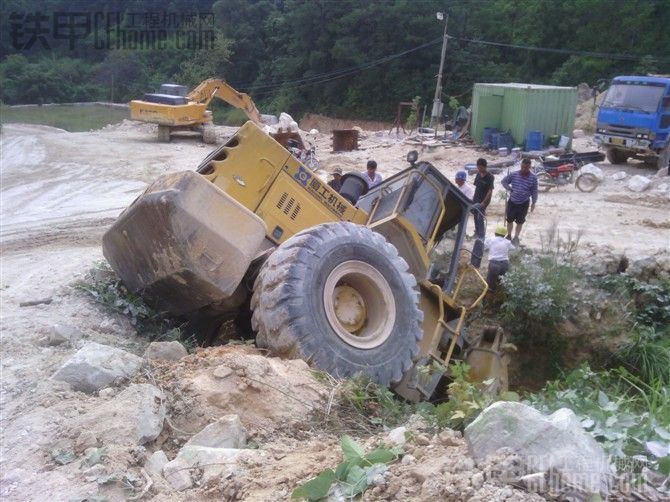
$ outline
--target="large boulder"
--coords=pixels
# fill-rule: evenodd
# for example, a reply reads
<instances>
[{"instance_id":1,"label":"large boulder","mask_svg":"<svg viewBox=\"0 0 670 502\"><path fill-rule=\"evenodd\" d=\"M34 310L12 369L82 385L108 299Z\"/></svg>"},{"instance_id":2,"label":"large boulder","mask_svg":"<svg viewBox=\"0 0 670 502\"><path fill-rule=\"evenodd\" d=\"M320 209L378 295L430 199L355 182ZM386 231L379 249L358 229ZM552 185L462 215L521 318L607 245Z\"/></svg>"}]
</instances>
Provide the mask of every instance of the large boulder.
<instances>
[{"instance_id":1,"label":"large boulder","mask_svg":"<svg viewBox=\"0 0 670 502\"><path fill-rule=\"evenodd\" d=\"M628 189L634 192L642 192L646 190L651 185L651 180L647 177L640 175L636 175L631 177L628 181L627 186Z\"/></svg>"},{"instance_id":2,"label":"large boulder","mask_svg":"<svg viewBox=\"0 0 670 502\"><path fill-rule=\"evenodd\" d=\"M215 422L207 426L198 433L191 437L185 446L201 446L215 448L242 448L246 445L247 437L247 432L240 421L238 415L225 415Z\"/></svg>"},{"instance_id":3,"label":"large boulder","mask_svg":"<svg viewBox=\"0 0 670 502\"><path fill-rule=\"evenodd\" d=\"M76 428L90 430L105 444L124 444L141 445L156 439L162 430L166 413L164 402L164 396L160 389L150 384L134 384L129 386L112 399L106 402L85 415L78 421Z\"/></svg>"},{"instance_id":4,"label":"large boulder","mask_svg":"<svg viewBox=\"0 0 670 502\"><path fill-rule=\"evenodd\" d=\"M610 479L610 468L607 455L596 441L582 428L579 420L571 410L563 408L548 416L527 405L515 402L496 402L483 411L480 416L465 429L465 436L475 460L482 461L502 448L509 448L521 456L532 472L558 471L564 480L592 494L607 493Z\"/></svg>"},{"instance_id":5,"label":"large boulder","mask_svg":"<svg viewBox=\"0 0 670 502\"><path fill-rule=\"evenodd\" d=\"M68 360L64 364L52 377L53 379L67 382L73 390L91 393L122 380L132 377L140 368L143 362L142 358L120 349L92 342L88 342Z\"/></svg>"},{"instance_id":6,"label":"large boulder","mask_svg":"<svg viewBox=\"0 0 670 502\"><path fill-rule=\"evenodd\" d=\"M605 180L605 176L601 168L592 163L588 163L580 168L580 174L592 174L601 182Z\"/></svg>"}]
</instances>

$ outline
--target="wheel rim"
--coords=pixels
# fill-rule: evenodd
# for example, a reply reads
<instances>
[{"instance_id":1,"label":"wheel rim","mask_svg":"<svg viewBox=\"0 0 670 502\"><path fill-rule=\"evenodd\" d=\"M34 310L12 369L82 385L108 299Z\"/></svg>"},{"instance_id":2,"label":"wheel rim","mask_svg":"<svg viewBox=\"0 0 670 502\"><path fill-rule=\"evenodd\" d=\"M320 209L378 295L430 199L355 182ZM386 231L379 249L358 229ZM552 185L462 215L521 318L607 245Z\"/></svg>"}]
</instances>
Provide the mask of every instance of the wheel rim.
<instances>
[{"instance_id":1,"label":"wheel rim","mask_svg":"<svg viewBox=\"0 0 670 502\"><path fill-rule=\"evenodd\" d=\"M371 349L379 346L385 342L391 334L396 315L395 303L392 291L387 281L373 266L361 261L352 260L339 264L329 275L325 284L323 298L326 316L330 325L339 338L355 348Z\"/></svg>"},{"instance_id":2,"label":"wheel rim","mask_svg":"<svg viewBox=\"0 0 670 502\"><path fill-rule=\"evenodd\" d=\"M576 184L578 189L583 192L590 192L594 191L598 184L598 181L596 176L590 173L586 173L581 175L577 178Z\"/></svg>"}]
</instances>

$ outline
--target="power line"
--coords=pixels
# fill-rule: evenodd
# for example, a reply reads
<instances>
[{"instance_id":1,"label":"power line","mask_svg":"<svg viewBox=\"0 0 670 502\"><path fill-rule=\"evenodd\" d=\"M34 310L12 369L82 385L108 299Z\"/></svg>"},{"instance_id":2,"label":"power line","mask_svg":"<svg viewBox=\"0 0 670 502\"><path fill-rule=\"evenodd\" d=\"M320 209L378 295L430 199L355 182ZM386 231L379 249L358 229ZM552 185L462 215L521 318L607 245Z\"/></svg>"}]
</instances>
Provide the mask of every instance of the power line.
<instances>
[{"instance_id":1,"label":"power line","mask_svg":"<svg viewBox=\"0 0 670 502\"><path fill-rule=\"evenodd\" d=\"M354 66L310 76L299 79L291 80L278 83L265 83L257 84L235 85L246 92L257 91L262 95L267 90L271 90L280 87L284 89L296 88L315 83L320 83L325 82L360 72L379 65L384 64L393 60L437 44L442 42L442 36L413 48L386 56L381 58Z\"/></svg>"},{"instance_id":2,"label":"power line","mask_svg":"<svg viewBox=\"0 0 670 502\"><path fill-rule=\"evenodd\" d=\"M464 42L491 46L502 47L552 53L571 55L578 55L596 58L609 59L628 61L637 61L646 56L622 54L605 53L590 51L580 51L576 50L552 48L529 46L496 42L481 40L464 38L460 37L448 36L448 38ZM656 62L669 62L670 58L654 56L649 57Z\"/></svg>"},{"instance_id":3,"label":"power line","mask_svg":"<svg viewBox=\"0 0 670 502\"><path fill-rule=\"evenodd\" d=\"M396 53L358 65L321 73L307 77L275 83L263 82L256 84L236 85L236 87L247 92L254 92L254 95L264 95L286 90L290 90L327 82L355 74L391 61L442 42L443 37L439 37L430 41L410 49ZM448 38L462 42L491 46L542 52L626 61L637 61L644 57L648 57L656 62L668 62L670 58L653 56L640 56L625 54L604 53L592 51L583 51L512 44L460 37L447 35Z\"/></svg>"}]
</instances>

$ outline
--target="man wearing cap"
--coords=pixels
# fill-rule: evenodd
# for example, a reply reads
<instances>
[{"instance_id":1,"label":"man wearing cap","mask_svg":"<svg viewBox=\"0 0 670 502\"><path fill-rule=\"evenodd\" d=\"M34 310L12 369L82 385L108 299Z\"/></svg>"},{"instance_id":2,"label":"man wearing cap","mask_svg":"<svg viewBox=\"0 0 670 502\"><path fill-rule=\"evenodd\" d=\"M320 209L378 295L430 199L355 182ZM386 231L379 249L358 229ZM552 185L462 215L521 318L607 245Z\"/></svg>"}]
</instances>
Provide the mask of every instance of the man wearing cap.
<instances>
[{"instance_id":1,"label":"man wearing cap","mask_svg":"<svg viewBox=\"0 0 670 502\"><path fill-rule=\"evenodd\" d=\"M455 178L455 182L458 187L462 193L472 200L474 195L474 187L470 185L466 182L467 176L466 171L457 171Z\"/></svg>"},{"instance_id":2,"label":"man wearing cap","mask_svg":"<svg viewBox=\"0 0 670 502\"><path fill-rule=\"evenodd\" d=\"M373 160L369 160L367 163L367 172L364 176L368 184L368 188L371 189L378 185L382 182L382 176L376 172L377 167L377 163Z\"/></svg>"},{"instance_id":3,"label":"man wearing cap","mask_svg":"<svg viewBox=\"0 0 670 502\"><path fill-rule=\"evenodd\" d=\"M485 247L489 252L489 260L487 278L487 282L490 292L495 292L499 283L499 278L507 272L509 265L509 251L514 249L514 245L506 238L507 230L505 227L498 227L495 231L495 237L485 239Z\"/></svg>"},{"instance_id":4,"label":"man wearing cap","mask_svg":"<svg viewBox=\"0 0 670 502\"><path fill-rule=\"evenodd\" d=\"M339 193L340 190L342 185L342 168L338 167L336 167L333 172L333 179L327 183L329 186Z\"/></svg>"}]
</instances>

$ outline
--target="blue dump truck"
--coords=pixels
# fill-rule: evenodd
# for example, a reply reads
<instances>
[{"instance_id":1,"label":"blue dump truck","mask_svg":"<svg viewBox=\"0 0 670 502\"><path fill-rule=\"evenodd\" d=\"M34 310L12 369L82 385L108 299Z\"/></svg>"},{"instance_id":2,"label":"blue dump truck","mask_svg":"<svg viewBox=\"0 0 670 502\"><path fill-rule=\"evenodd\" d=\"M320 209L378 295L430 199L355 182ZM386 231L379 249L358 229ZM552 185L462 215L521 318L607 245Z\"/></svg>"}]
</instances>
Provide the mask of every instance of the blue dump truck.
<instances>
[{"instance_id":1,"label":"blue dump truck","mask_svg":"<svg viewBox=\"0 0 670 502\"><path fill-rule=\"evenodd\" d=\"M642 160L661 169L667 167L670 156L670 78L660 77L620 76L613 79L605 97L600 106L597 118L597 130L594 138L601 148L605 150L608 160L612 163L624 163L630 158Z\"/></svg>"}]
</instances>

